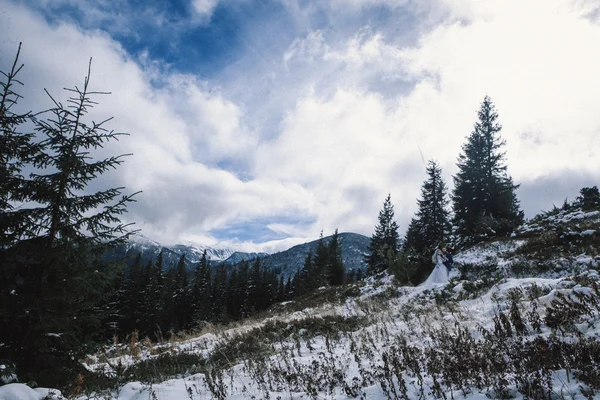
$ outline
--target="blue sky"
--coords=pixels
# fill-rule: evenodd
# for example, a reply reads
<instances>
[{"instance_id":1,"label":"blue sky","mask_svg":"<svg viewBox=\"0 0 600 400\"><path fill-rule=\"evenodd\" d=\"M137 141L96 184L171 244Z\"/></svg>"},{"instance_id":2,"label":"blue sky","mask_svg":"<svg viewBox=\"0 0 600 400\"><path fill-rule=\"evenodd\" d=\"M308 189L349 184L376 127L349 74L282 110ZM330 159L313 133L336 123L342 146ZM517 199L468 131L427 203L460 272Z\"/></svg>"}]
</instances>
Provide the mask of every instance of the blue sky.
<instances>
[{"instance_id":1,"label":"blue sky","mask_svg":"<svg viewBox=\"0 0 600 400\"><path fill-rule=\"evenodd\" d=\"M130 191L144 190L126 217L151 238L167 243L186 242L272 252L337 230L371 234L385 196L391 193L402 232L413 215L425 173L424 159L436 158L442 167L447 184L451 187L458 154L474 123L477 108L487 93L496 104L502 122L510 174L521 185L518 194L527 216L574 198L581 187L598 184L599 159L600 59L596 48L600 40L600 6L594 0L461 0L316 0L154 0L150 1L0 0L0 68L5 70L22 40L26 107L37 110L49 106L43 88L59 96L63 87L81 84L89 57L93 57L92 85L113 95L103 98L91 117L115 116L111 128L131 134L104 151L134 153L117 173L104 176L96 185L126 186Z\"/></svg>"}]
</instances>

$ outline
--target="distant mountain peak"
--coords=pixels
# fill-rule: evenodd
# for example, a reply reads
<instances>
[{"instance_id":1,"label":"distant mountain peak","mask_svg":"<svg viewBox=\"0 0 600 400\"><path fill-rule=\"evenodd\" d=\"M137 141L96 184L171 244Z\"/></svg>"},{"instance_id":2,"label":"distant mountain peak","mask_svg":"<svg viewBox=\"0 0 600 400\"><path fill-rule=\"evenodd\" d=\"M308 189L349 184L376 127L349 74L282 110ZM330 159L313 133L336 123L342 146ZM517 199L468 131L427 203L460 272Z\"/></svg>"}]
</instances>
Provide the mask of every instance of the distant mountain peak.
<instances>
[{"instance_id":1,"label":"distant mountain peak","mask_svg":"<svg viewBox=\"0 0 600 400\"><path fill-rule=\"evenodd\" d=\"M287 250L272 254L260 252L242 252L229 247L217 248L196 243L188 242L184 244L168 245L163 245L141 234L133 235L127 244L114 252L114 257L128 257L132 261L136 255L141 253L143 263L156 260L161 251L163 254L164 268L168 269L176 265L183 254L185 258L188 270L194 268L200 261L205 250L207 254L207 258L215 264L221 263L234 264L248 260L253 260L260 256L263 266L270 268L277 268L286 276L293 275L297 269L301 268L309 251L315 251L319 239L294 246ZM338 234L342 250L343 261L349 271L364 267L364 256L367 252L369 238L360 234L349 232L343 232ZM323 238L327 244L331 239L332 235Z\"/></svg>"}]
</instances>

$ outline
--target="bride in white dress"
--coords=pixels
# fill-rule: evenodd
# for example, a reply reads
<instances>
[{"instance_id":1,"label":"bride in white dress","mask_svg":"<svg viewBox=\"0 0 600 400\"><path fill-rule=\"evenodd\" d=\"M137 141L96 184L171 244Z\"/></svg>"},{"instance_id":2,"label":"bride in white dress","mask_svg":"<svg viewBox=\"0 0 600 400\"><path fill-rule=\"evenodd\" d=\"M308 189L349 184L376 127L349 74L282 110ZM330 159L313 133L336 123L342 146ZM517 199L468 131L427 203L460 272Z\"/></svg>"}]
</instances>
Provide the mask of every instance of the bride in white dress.
<instances>
[{"instance_id":1,"label":"bride in white dress","mask_svg":"<svg viewBox=\"0 0 600 400\"><path fill-rule=\"evenodd\" d=\"M433 255L432 259L436 264L433 270L430 275L425 282L424 282L419 286L431 286L435 285L444 284L448 282L448 272L447 268L444 264L445 258L442 249L438 248Z\"/></svg>"}]
</instances>

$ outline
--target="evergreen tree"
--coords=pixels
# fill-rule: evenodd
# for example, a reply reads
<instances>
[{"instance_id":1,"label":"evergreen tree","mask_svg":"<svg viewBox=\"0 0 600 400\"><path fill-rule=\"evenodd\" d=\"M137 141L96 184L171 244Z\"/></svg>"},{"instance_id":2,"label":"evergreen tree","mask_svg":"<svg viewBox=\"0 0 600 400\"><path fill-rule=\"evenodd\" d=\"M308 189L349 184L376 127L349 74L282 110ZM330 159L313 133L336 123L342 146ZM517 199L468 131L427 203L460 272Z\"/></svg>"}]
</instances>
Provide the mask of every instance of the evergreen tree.
<instances>
[{"instance_id":1,"label":"evergreen tree","mask_svg":"<svg viewBox=\"0 0 600 400\"><path fill-rule=\"evenodd\" d=\"M192 326L198 326L203 321L209 320L210 311L212 307L211 302L211 275L209 262L207 256L207 252L205 249L200 261L197 265L194 274L192 286L191 302L192 304Z\"/></svg>"},{"instance_id":2,"label":"evergreen tree","mask_svg":"<svg viewBox=\"0 0 600 400\"><path fill-rule=\"evenodd\" d=\"M447 208L448 203L446 186L442 177L442 171L438 164L431 159L428 163L426 170L428 178L424 183L421 190L421 199L417 200L418 206L418 210L414 218L412 219L406 234L404 245L404 250L409 250L421 255L427 255L432 252L435 247L443 242L447 237L450 231L449 214Z\"/></svg>"},{"instance_id":3,"label":"evergreen tree","mask_svg":"<svg viewBox=\"0 0 600 400\"><path fill-rule=\"evenodd\" d=\"M261 302L261 298L264 294L262 285L261 262L260 257L257 257L251 267L249 279L247 284L248 290L248 297L249 311L252 313L259 309L259 303Z\"/></svg>"},{"instance_id":4,"label":"evergreen tree","mask_svg":"<svg viewBox=\"0 0 600 400\"><path fill-rule=\"evenodd\" d=\"M140 329L141 333L158 338L162 336L162 332L164 320L164 302L165 298L164 293L165 277L163 273L163 267L164 259L163 250L159 254L155 263L150 261L145 268L146 272L145 280L146 282L143 294L143 298L142 307L144 311Z\"/></svg>"},{"instance_id":5,"label":"evergreen tree","mask_svg":"<svg viewBox=\"0 0 600 400\"><path fill-rule=\"evenodd\" d=\"M597 186L591 187L585 187L580 190L580 195L576 199L576 205L580 207L585 211L597 209L600 209L600 192Z\"/></svg>"},{"instance_id":6,"label":"evergreen tree","mask_svg":"<svg viewBox=\"0 0 600 400\"><path fill-rule=\"evenodd\" d=\"M227 270L225 264L221 264L216 268L211 287L211 308L210 319L213 321L224 323L228 322L230 317L227 310L227 287L228 281Z\"/></svg>"},{"instance_id":7,"label":"evergreen tree","mask_svg":"<svg viewBox=\"0 0 600 400\"><path fill-rule=\"evenodd\" d=\"M364 275L363 273L363 269L359 267L356 271L356 278L355 276L356 281L360 281L363 280Z\"/></svg>"},{"instance_id":8,"label":"evergreen tree","mask_svg":"<svg viewBox=\"0 0 600 400\"><path fill-rule=\"evenodd\" d=\"M315 252L311 270L308 273L308 284L309 290L314 290L326 284L327 280L327 276L330 259L329 249L324 239L322 230L321 231Z\"/></svg>"},{"instance_id":9,"label":"evergreen tree","mask_svg":"<svg viewBox=\"0 0 600 400\"><path fill-rule=\"evenodd\" d=\"M342 259L342 251L339 237L337 228L336 229L328 245L328 252L329 258L327 271L328 283L331 285L336 286L340 285L344 282L345 272L345 268Z\"/></svg>"},{"instance_id":10,"label":"evergreen tree","mask_svg":"<svg viewBox=\"0 0 600 400\"><path fill-rule=\"evenodd\" d=\"M174 305L175 304L174 314L176 318L175 330L181 330L186 329L190 321L191 307L191 289L189 285L186 265L185 254L183 254L180 259L176 267Z\"/></svg>"},{"instance_id":11,"label":"evergreen tree","mask_svg":"<svg viewBox=\"0 0 600 400\"><path fill-rule=\"evenodd\" d=\"M161 298L160 306L160 321L156 324L160 327L161 333L176 330L177 321L176 308L176 298L175 294L177 293L176 266L172 265L167 268L167 270L163 277L162 285L160 294Z\"/></svg>"},{"instance_id":12,"label":"evergreen tree","mask_svg":"<svg viewBox=\"0 0 600 400\"><path fill-rule=\"evenodd\" d=\"M141 317L143 282L143 271L141 257L141 253L138 253L132 265L122 281L120 289L118 291L116 300L117 304L117 318L110 318L108 322L110 324L117 323L119 332L130 333L135 329L139 329Z\"/></svg>"},{"instance_id":13,"label":"evergreen tree","mask_svg":"<svg viewBox=\"0 0 600 400\"><path fill-rule=\"evenodd\" d=\"M283 301L287 300L286 293L285 284L283 275L280 275L278 284L278 288L276 301L282 302Z\"/></svg>"},{"instance_id":14,"label":"evergreen tree","mask_svg":"<svg viewBox=\"0 0 600 400\"><path fill-rule=\"evenodd\" d=\"M288 276L288 278L285 285L285 300L288 300L292 298L294 294L295 287L294 286L294 281L291 276ZM298 274L299 273L299 269L298 268L297 273Z\"/></svg>"},{"instance_id":15,"label":"evergreen tree","mask_svg":"<svg viewBox=\"0 0 600 400\"><path fill-rule=\"evenodd\" d=\"M122 196L122 188L114 188L85 194L90 182L107 171L118 167L122 161L122 155L94 161L91 152L119 135L102 127L107 121L88 124L85 116L95 102L90 99L97 94L89 91L89 69L83 87L68 90L71 94L66 106L50 97L55 105L45 114L35 118L36 139L35 152L21 157L20 152L34 136L19 136L14 128L20 120L12 118L6 99L14 93L8 84L2 85L5 95L1 108L3 144L8 146L2 150L2 173L9 177L8 196L2 188L2 201L18 202L23 213L16 213L4 204L2 212L11 213L5 221L18 221L2 228L2 291L17 293L2 316L1 326L11 326L11 330L2 330L0 357L9 359L17 364L21 379L34 379L39 383L59 384L71 378L79 367L77 361L104 332L101 328L103 308L97 306L104 300L117 272L117 265L104 262L101 255L110 247L123 241L128 235L126 226L119 220L132 196ZM21 162L27 163L32 172L27 180L20 177ZM15 71L13 67L8 80L14 79Z\"/></svg>"},{"instance_id":16,"label":"evergreen tree","mask_svg":"<svg viewBox=\"0 0 600 400\"><path fill-rule=\"evenodd\" d=\"M236 299L235 304L235 313L234 317L239 318L243 318L249 316L254 308L254 305L250 304L249 300L250 292L248 285L250 273L249 261L243 260L245 261L240 262L235 270L238 272L237 283L233 278L231 283L232 289L228 292L232 292Z\"/></svg>"},{"instance_id":17,"label":"evergreen tree","mask_svg":"<svg viewBox=\"0 0 600 400\"><path fill-rule=\"evenodd\" d=\"M507 167L505 163L505 153L500 151L505 142L500 137L501 125L497 122L498 115L490 98L486 96L478 112L478 121L474 124L474 129L464 145L457 163L459 170L454 179L455 186L452 197L456 232L461 237L460 242L466 244L493 237L506 235L522 222L524 215L520 210L516 194L517 185L513 184L512 178L507 174Z\"/></svg>"},{"instance_id":18,"label":"evergreen tree","mask_svg":"<svg viewBox=\"0 0 600 400\"><path fill-rule=\"evenodd\" d=\"M31 161L40 150L39 144L33 142L34 134L21 132L19 128L26 123L35 119L32 113L16 114L12 109L22 97L16 92L15 85L23 85L16 77L24 66L18 64L21 47L20 43L11 71L7 73L0 71L6 80L0 80L0 216L0 249L4 249L29 236L29 231L32 221L30 208L14 207L15 203L19 203L29 200L29 195L26 189L27 181L22 172L24 166Z\"/></svg>"},{"instance_id":19,"label":"evergreen tree","mask_svg":"<svg viewBox=\"0 0 600 400\"><path fill-rule=\"evenodd\" d=\"M399 250L399 241L398 226L394 219L394 210L391 201L391 195L388 195L383 204L383 208L379 213L379 222L372 237L368 248L369 254L365 260L367 264L367 273L371 275L385 270L387 266L387 261L388 254L396 255Z\"/></svg>"},{"instance_id":20,"label":"evergreen tree","mask_svg":"<svg viewBox=\"0 0 600 400\"><path fill-rule=\"evenodd\" d=\"M303 295L314 289L311 285L311 275L313 274L314 266L313 260L312 251L309 250L302 268L298 270L294 277L294 280L292 285L294 289L294 296L298 297Z\"/></svg>"}]
</instances>

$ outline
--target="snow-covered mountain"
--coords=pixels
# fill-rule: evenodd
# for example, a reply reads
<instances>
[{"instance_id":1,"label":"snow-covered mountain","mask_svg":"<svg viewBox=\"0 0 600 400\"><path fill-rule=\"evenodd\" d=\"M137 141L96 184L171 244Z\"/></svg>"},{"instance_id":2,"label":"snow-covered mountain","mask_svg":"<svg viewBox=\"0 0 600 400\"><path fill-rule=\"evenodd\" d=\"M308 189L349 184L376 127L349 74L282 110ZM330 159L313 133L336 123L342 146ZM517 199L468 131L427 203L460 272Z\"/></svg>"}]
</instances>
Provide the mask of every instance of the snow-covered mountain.
<instances>
[{"instance_id":1,"label":"snow-covered mountain","mask_svg":"<svg viewBox=\"0 0 600 400\"><path fill-rule=\"evenodd\" d=\"M146 263L150 260L156 260L160 252L163 251L164 269L176 264L184 254L188 269L192 269L200 260L205 249L213 267L222 262L229 264L234 264L244 260L253 260L260 256L263 267L280 269L285 277L295 273L297 269L302 267L309 251L315 252L318 240L313 241L295 246L287 250L273 254L250 252L241 252L231 248L215 248L194 244L179 244L171 246L166 246L139 234L132 237L126 245L122 246L109 256L114 257L120 257L127 256L130 263L140 252L142 256L142 262ZM354 233L340 233L339 238L343 261L348 271L352 271L364 267L363 257L367 252L369 237ZM327 244L332 236L323 238Z\"/></svg>"},{"instance_id":2,"label":"snow-covered mountain","mask_svg":"<svg viewBox=\"0 0 600 400\"><path fill-rule=\"evenodd\" d=\"M216 248L193 244L186 245L182 244L167 246L161 244L140 234L131 237L125 245L121 246L108 255L108 257L127 257L128 261L132 262L135 257L141 253L142 257L142 262L146 263L151 260L155 261L161 251L163 252L164 268L166 269L177 264L182 255L185 255L186 264L189 269L193 268L200 260L205 249L208 257L212 262L222 262L236 253L235 249L225 247L223 248Z\"/></svg>"},{"instance_id":3,"label":"snow-covered mountain","mask_svg":"<svg viewBox=\"0 0 600 400\"><path fill-rule=\"evenodd\" d=\"M254 260L259 257L262 259L269 256L269 253L257 252L240 252L236 251L223 261L224 263L233 264L238 263L242 261L249 260Z\"/></svg>"}]
</instances>

